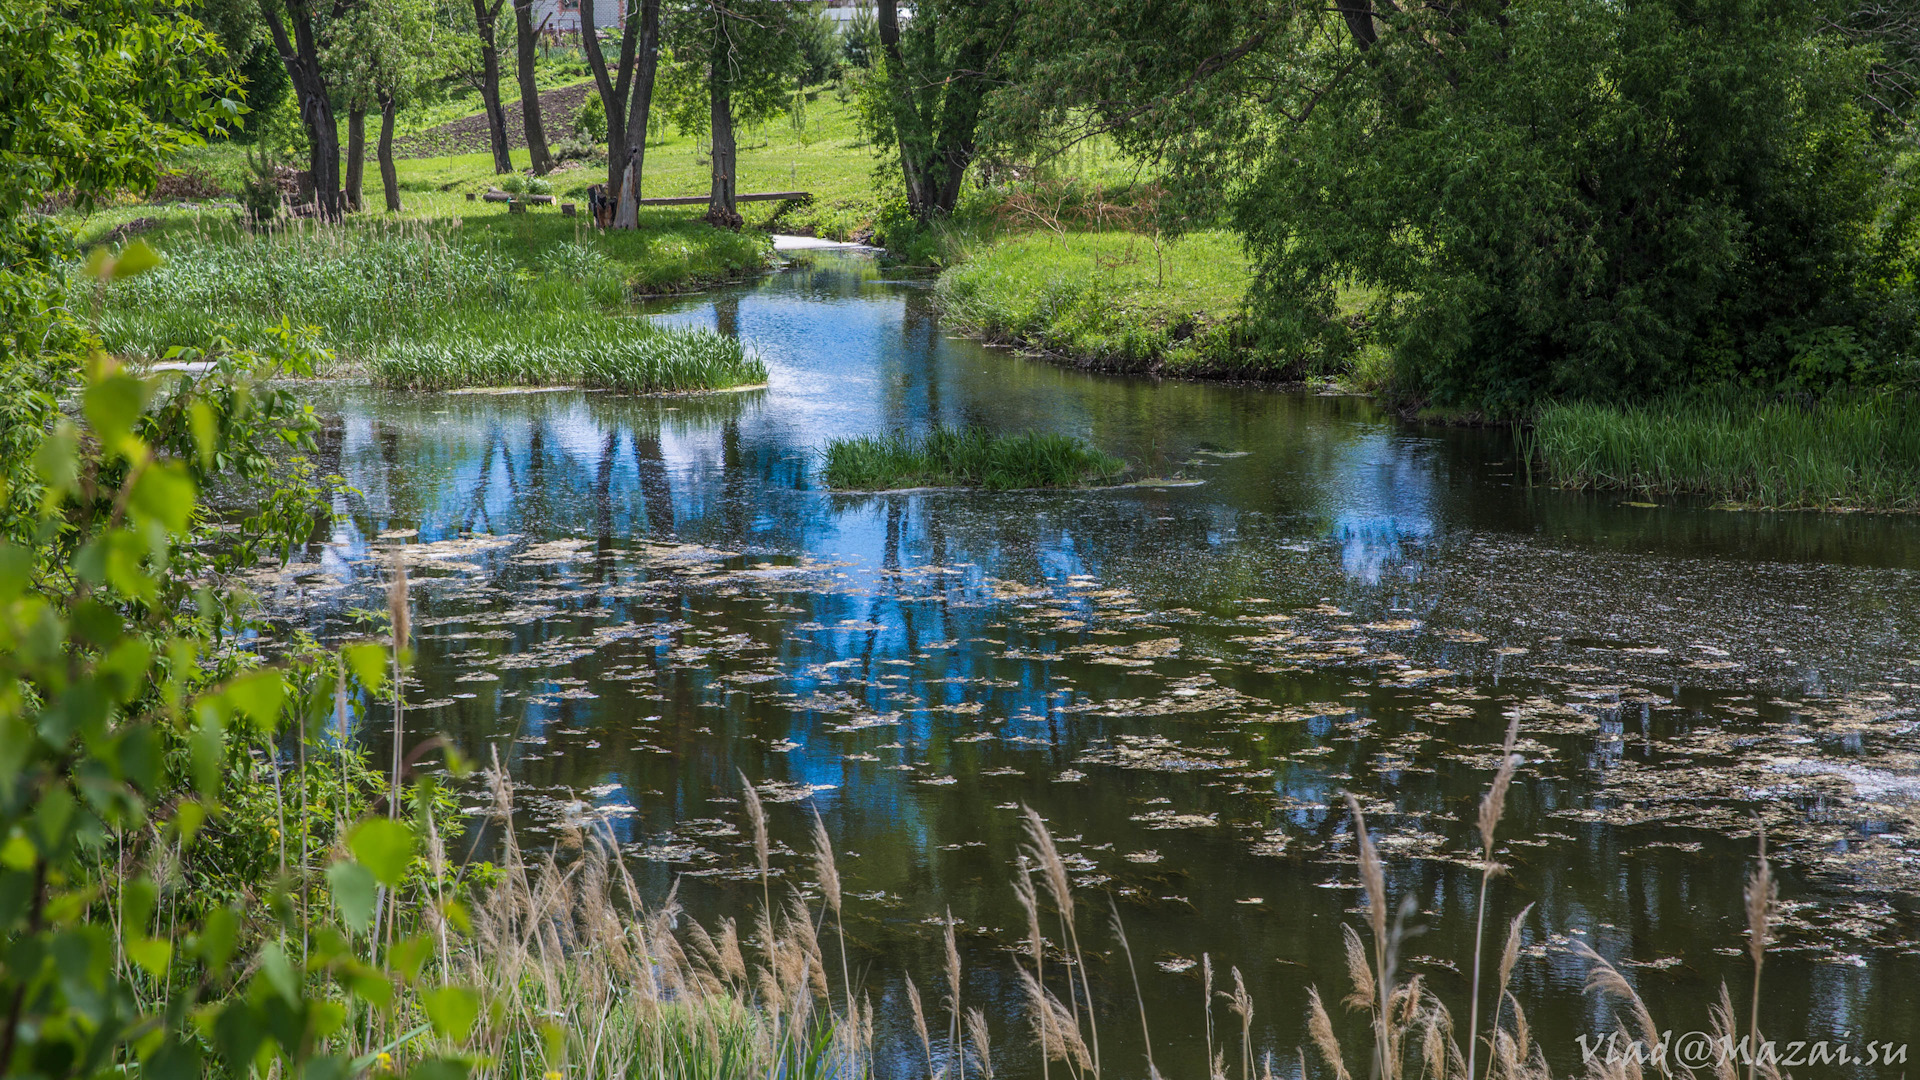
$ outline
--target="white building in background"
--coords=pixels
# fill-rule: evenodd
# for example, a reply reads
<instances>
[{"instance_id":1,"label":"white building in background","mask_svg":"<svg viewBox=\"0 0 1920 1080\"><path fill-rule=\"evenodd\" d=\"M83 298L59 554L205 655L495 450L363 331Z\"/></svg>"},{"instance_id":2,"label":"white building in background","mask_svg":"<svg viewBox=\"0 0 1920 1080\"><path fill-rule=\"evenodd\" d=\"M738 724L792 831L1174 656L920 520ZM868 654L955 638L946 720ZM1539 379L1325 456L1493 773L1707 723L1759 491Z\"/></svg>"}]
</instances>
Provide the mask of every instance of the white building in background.
<instances>
[{"instance_id":1,"label":"white building in background","mask_svg":"<svg viewBox=\"0 0 1920 1080\"><path fill-rule=\"evenodd\" d=\"M577 33L580 27L580 6L592 1L595 26L602 29L617 29L623 27L626 11L639 0L532 0L533 23L547 31L568 34ZM862 4L871 7L871 0L824 0L826 11L842 30L855 18L856 11ZM911 4L902 4L901 10L902 19L910 17ZM821 0L793 0L793 2L821 2Z\"/></svg>"}]
</instances>

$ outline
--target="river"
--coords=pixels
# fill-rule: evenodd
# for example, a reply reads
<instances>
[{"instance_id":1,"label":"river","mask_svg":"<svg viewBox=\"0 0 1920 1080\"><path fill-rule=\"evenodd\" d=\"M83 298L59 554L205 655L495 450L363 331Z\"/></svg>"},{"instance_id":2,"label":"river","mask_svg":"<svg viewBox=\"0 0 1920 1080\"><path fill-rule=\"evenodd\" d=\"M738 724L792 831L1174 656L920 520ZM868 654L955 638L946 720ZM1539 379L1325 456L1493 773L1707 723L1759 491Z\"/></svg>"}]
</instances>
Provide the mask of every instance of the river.
<instances>
[{"instance_id":1,"label":"river","mask_svg":"<svg viewBox=\"0 0 1920 1080\"><path fill-rule=\"evenodd\" d=\"M672 886L693 917L748 916L762 896L739 799L743 772L767 799L778 889L811 885L807 837L817 811L838 850L854 970L879 1013L878 1071L893 1078L926 1071L902 990L912 974L944 1033L942 919L957 919L966 1004L988 1014L998 1077L1041 1074L1012 968L1026 924L1011 891L1025 805L1045 816L1077 883L1107 1075L1145 1075L1133 981L1107 927L1109 903L1126 924L1161 1072L1204 1076L1203 954L1221 991L1237 966L1254 1001L1253 1042L1281 1074L1298 1074L1309 985L1334 1002L1348 991L1340 924L1365 928L1346 793L1358 797L1386 860L1389 892L1417 904L1400 967L1446 998L1463 1026L1479 881L1473 816L1516 710L1523 761L1498 835L1504 864L1487 904L1491 956L1509 920L1531 903L1512 989L1556 1072L1580 1068L1579 1037L1609 1031L1612 1006L1584 992L1578 938L1619 964L1664 1028L1702 1030L1723 978L1741 1003L1752 987L1741 892L1764 820L1782 881L1783 929L1765 967L1761 1028L1777 1039L1920 1043L1920 524L1909 517L1746 513L1532 484L1509 431L1411 426L1362 398L1084 374L948 335L924 287L858 255L802 253L788 269L733 289L650 303L643 317L735 333L768 361L767 388L699 397L645 398L574 392L401 395L348 384L316 388L322 468L349 481L334 536L262 583L294 621L327 638L356 633L355 607L378 609L387 559L402 551L414 578L417 684L408 689L410 730L442 730L482 761L496 751L519 785L522 839L536 846L583 819L614 835L651 898ZM827 439L943 424L1079 434L1161 484L1075 492L834 494L814 478ZM1365 1044L1363 1022L1333 1005L1349 1051ZM1904 1076L1902 1065L1800 1075ZM1240 1022L1214 1003L1222 1046Z\"/></svg>"}]
</instances>

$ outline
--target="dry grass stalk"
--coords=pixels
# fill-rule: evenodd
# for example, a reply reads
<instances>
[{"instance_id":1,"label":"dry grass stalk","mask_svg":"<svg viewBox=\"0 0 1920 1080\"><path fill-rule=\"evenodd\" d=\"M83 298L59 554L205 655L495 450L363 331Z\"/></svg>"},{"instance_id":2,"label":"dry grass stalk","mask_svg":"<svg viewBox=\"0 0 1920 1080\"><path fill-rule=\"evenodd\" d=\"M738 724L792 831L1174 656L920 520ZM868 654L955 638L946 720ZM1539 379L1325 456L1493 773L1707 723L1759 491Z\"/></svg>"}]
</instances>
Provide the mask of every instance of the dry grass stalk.
<instances>
[{"instance_id":1,"label":"dry grass stalk","mask_svg":"<svg viewBox=\"0 0 1920 1080\"><path fill-rule=\"evenodd\" d=\"M1495 830L1503 814L1507 792L1516 771L1518 760L1515 751L1520 711L1514 709L1503 743L1501 759L1494 781L1479 805L1478 826L1481 842L1481 862L1482 877L1478 905L1470 997L1469 1038L1467 1078L1472 1080L1479 1043L1478 1025L1482 950L1487 896L1492 877L1501 869L1494 859L1493 849Z\"/></svg>"},{"instance_id":2,"label":"dry grass stalk","mask_svg":"<svg viewBox=\"0 0 1920 1080\"><path fill-rule=\"evenodd\" d=\"M961 1013L961 963L958 951L955 930L955 921L949 908L946 915L944 931L945 956L948 985L948 1005L950 1016L949 1047L950 1057L957 1059L957 1073L964 1078L964 1062L961 1039L962 1018Z\"/></svg>"},{"instance_id":3,"label":"dry grass stalk","mask_svg":"<svg viewBox=\"0 0 1920 1080\"><path fill-rule=\"evenodd\" d=\"M1207 1060L1211 1063L1215 1057L1215 1051L1211 1008L1212 996L1213 971L1209 952L1203 952L1201 966L1204 1035Z\"/></svg>"},{"instance_id":4,"label":"dry grass stalk","mask_svg":"<svg viewBox=\"0 0 1920 1080\"><path fill-rule=\"evenodd\" d=\"M1077 1036L1080 1000L1084 998L1087 1009L1088 1034L1085 1043L1091 1054L1093 1075L1100 1075L1098 1032L1083 953L1078 939L1071 884L1064 862L1043 818L1030 807L1023 806L1029 847L1027 853L1041 872L1042 879L1059 915L1065 937L1073 952L1073 965L1068 972L1069 997ZM1077 970L1080 980L1079 989L1075 989L1073 977Z\"/></svg>"},{"instance_id":5,"label":"dry grass stalk","mask_svg":"<svg viewBox=\"0 0 1920 1080\"><path fill-rule=\"evenodd\" d=\"M1252 1080L1253 1053L1251 1039L1251 1027L1254 1010L1253 1002L1239 968L1235 966L1231 970L1234 988L1228 998L1231 1010L1241 1023L1241 1039L1243 1080Z\"/></svg>"},{"instance_id":6,"label":"dry grass stalk","mask_svg":"<svg viewBox=\"0 0 1920 1080\"><path fill-rule=\"evenodd\" d=\"M988 1025L984 1014L979 1008L972 1008L967 1011L966 1024L969 1040L983 1080L993 1080L993 1072Z\"/></svg>"},{"instance_id":7,"label":"dry grass stalk","mask_svg":"<svg viewBox=\"0 0 1920 1080\"><path fill-rule=\"evenodd\" d=\"M1140 1015L1149 1079L1159 1075L1154 1062L1152 1045L1144 996L1142 992L1129 942L1115 902L1109 896L1111 924L1115 937L1119 942L1126 957Z\"/></svg>"},{"instance_id":8,"label":"dry grass stalk","mask_svg":"<svg viewBox=\"0 0 1920 1080\"><path fill-rule=\"evenodd\" d=\"M1091 1069L1094 1064L1089 1049L1079 1030L1076 1018L1069 1012L1068 1007L1023 969L1017 971L1033 1014L1036 1033L1042 1048L1043 1062L1055 1060L1066 1062L1072 1074L1077 1076Z\"/></svg>"},{"instance_id":9,"label":"dry grass stalk","mask_svg":"<svg viewBox=\"0 0 1920 1080\"><path fill-rule=\"evenodd\" d=\"M1756 821L1758 837L1758 865L1746 884L1745 897L1749 936L1748 951L1752 961L1754 972L1748 1032L1754 1051L1749 1061L1748 1080L1754 1080L1761 1056L1762 1035L1758 1023L1762 971L1772 917L1778 905L1778 886L1773 878L1766 848L1766 834L1764 822ZM1770 1076L1777 1073L1777 1064L1768 1057L1768 1071Z\"/></svg>"},{"instance_id":10,"label":"dry grass stalk","mask_svg":"<svg viewBox=\"0 0 1920 1080\"><path fill-rule=\"evenodd\" d=\"M1027 943L1033 964L1032 985L1036 989L1044 986L1044 940L1040 925L1036 890L1033 881L1032 866L1024 852L1017 856L1019 873L1014 882L1015 897L1026 915L1028 924ZM1051 1055L1045 1048L1052 1045L1052 1014L1043 1001L1035 1000L1034 1014L1038 1040L1044 1049L1041 1056L1042 1080L1047 1080Z\"/></svg>"},{"instance_id":11,"label":"dry grass stalk","mask_svg":"<svg viewBox=\"0 0 1920 1080\"><path fill-rule=\"evenodd\" d=\"M912 978L909 974L906 978L906 990L915 1031L922 1043L927 1065L928 1075L930 1079L935 1073L929 1031L920 994Z\"/></svg>"},{"instance_id":12,"label":"dry grass stalk","mask_svg":"<svg viewBox=\"0 0 1920 1080\"><path fill-rule=\"evenodd\" d=\"M1333 1029L1331 1019L1325 1008L1317 987L1309 987L1309 1035L1323 1057L1335 1069L1335 1080L1352 1080L1344 1064L1344 1056ZM1307 1075L1303 1064L1302 1076Z\"/></svg>"},{"instance_id":13,"label":"dry grass stalk","mask_svg":"<svg viewBox=\"0 0 1920 1080\"><path fill-rule=\"evenodd\" d=\"M814 854L816 874L828 907L834 914L838 939L843 980L843 1000L848 1016L854 1011L853 992L850 980L842 906L843 900L842 884L833 852L831 841L820 815L815 811L813 837L815 848Z\"/></svg>"}]
</instances>

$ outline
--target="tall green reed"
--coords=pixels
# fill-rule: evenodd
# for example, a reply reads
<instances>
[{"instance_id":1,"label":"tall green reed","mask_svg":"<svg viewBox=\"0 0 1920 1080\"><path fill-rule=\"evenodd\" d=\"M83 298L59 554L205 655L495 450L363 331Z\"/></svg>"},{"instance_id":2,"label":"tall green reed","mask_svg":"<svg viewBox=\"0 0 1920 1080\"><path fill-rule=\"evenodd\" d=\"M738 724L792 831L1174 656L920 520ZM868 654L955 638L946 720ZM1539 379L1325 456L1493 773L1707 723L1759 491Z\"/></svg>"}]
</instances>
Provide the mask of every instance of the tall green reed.
<instances>
[{"instance_id":1,"label":"tall green reed","mask_svg":"<svg viewBox=\"0 0 1920 1080\"><path fill-rule=\"evenodd\" d=\"M1565 486L1607 488L1650 494L1691 493L1766 509L1920 509L1920 397L1905 392L1846 392L1819 399L1779 398L1742 394L1671 396L1633 407L1584 402L1554 404L1541 408L1525 438L1527 454L1540 462L1551 481Z\"/></svg>"}]
</instances>

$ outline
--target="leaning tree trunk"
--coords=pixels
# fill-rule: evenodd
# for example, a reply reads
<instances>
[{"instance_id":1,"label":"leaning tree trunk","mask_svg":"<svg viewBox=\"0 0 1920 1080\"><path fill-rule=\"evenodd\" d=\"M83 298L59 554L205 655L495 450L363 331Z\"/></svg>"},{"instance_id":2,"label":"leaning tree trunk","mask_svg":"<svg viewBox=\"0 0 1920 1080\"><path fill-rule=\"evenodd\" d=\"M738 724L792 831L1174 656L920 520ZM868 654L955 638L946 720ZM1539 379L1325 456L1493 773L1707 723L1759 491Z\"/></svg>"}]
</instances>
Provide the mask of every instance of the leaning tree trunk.
<instances>
[{"instance_id":1,"label":"leaning tree trunk","mask_svg":"<svg viewBox=\"0 0 1920 1080\"><path fill-rule=\"evenodd\" d=\"M378 164L384 193L386 211L397 214L401 208L392 144L396 109L396 101L391 94L381 96L381 123L377 151Z\"/></svg>"},{"instance_id":2,"label":"leaning tree trunk","mask_svg":"<svg viewBox=\"0 0 1920 1080\"><path fill-rule=\"evenodd\" d=\"M499 86L500 69L495 30L496 22L502 0L496 0L489 6L486 0L472 0L481 47L482 65L479 88L488 120L489 136L496 175L514 171L510 156Z\"/></svg>"},{"instance_id":3,"label":"leaning tree trunk","mask_svg":"<svg viewBox=\"0 0 1920 1080\"><path fill-rule=\"evenodd\" d=\"M550 171L552 166L545 136L535 70L536 58L536 33L532 20L532 0L514 0L517 72L525 133L529 150L531 170L536 175L543 175ZM594 0L582 0L582 4L591 4Z\"/></svg>"},{"instance_id":4,"label":"leaning tree trunk","mask_svg":"<svg viewBox=\"0 0 1920 1080\"><path fill-rule=\"evenodd\" d=\"M363 209L363 187L365 148L365 108L357 103L349 109L347 130L348 134L344 182L344 199L346 209L352 213Z\"/></svg>"},{"instance_id":5,"label":"leaning tree trunk","mask_svg":"<svg viewBox=\"0 0 1920 1080\"><path fill-rule=\"evenodd\" d=\"M340 180L340 156L337 127L320 60L312 13L305 0L287 0L285 10L292 27L291 39L278 11L268 10L264 12L273 39L295 89L301 118L310 142L309 171L315 193L316 212L325 220L338 220L342 215Z\"/></svg>"}]
</instances>

